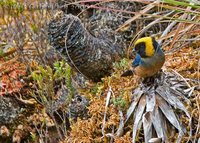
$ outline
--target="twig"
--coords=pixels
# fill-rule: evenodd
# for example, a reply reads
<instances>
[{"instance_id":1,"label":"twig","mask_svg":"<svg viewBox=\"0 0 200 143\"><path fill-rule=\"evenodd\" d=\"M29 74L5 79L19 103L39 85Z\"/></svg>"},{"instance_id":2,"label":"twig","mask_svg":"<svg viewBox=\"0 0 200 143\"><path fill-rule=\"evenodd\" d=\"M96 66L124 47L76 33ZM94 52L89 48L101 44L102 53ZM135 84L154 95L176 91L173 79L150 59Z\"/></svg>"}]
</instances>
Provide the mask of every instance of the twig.
<instances>
[{"instance_id":1,"label":"twig","mask_svg":"<svg viewBox=\"0 0 200 143\"><path fill-rule=\"evenodd\" d=\"M2 58L10 55L16 52L17 51L16 48L13 48L9 50L9 51L4 53L0 55L0 58Z\"/></svg>"},{"instance_id":2,"label":"twig","mask_svg":"<svg viewBox=\"0 0 200 143\"><path fill-rule=\"evenodd\" d=\"M185 78L176 71L172 69L171 69L174 73L183 79L189 88L191 88L190 84L189 84Z\"/></svg>"},{"instance_id":3,"label":"twig","mask_svg":"<svg viewBox=\"0 0 200 143\"><path fill-rule=\"evenodd\" d=\"M104 138L105 136L105 130L104 132L106 120L106 115L108 108L109 102L111 97L112 91L111 87L110 86L107 94L106 101L106 102L104 115L102 127L102 133Z\"/></svg>"},{"instance_id":4,"label":"twig","mask_svg":"<svg viewBox=\"0 0 200 143\"><path fill-rule=\"evenodd\" d=\"M115 31L117 32L121 30L121 29L125 27L132 22L142 16L142 15L150 10L155 7L154 3L155 4L160 2L160 0L156 0L155 2L149 4L149 6L148 4L146 8L140 11L139 12L139 13L130 19L128 20Z\"/></svg>"},{"instance_id":5,"label":"twig","mask_svg":"<svg viewBox=\"0 0 200 143\"><path fill-rule=\"evenodd\" d=\"M198 111L200 115L200 102L199 104L200 98L198 94L197 94L195 98L198 110ZM200 117L199 115L197 129L196 130L194 142L197 138L197 136L200 129ZM200 59L198 62L198 73L199 75L199 73ZM198 80L199 80L199 76L198 75ZM198 98L199 98L199 99L198 100Z\"/></svg>"},{"instance_id":6,"label":"twig","mask_svg":"<svg viewBox=\"0 0 200 143\"><path fill-rule=\"evenodd\" d=\"M172 42L170 46L170 50L172 48L175 43L175 42L178 38L179 37L181 36L179 35L178 35L180 30L182 29L185 24L186 23L179 23L177 27L176 32L173 38ZM188 15L189 14L185 13L181 16L181 19L186 19ZM190 7L185 8L190 10L192 8Z\"/></svg>"},{"instance_id":7,"label":"twig","mask_svg":"<svg viewBox=\"0 0 200 143\"><path fill-rule=\"evenodd\" d=\"M22 99L22 96L19 92L20 97L19 97L15 94L16 99L25 104L27 104L32 105L37 103L37 101L33 98L32 98L28 100L26 100Z\"/></svg>"},{"instance_id":8,"label":"twig","mask_svg":"<svg viewBox=\"0 0 200 143\"><path fill-rule=\"evenodd\" d=\"M116 137L117 135L118 137L122 135L123 134L124 124L124 118L123 113L120 109L119 112L120 120L120 124L116 133Z\"/></svg>"},{"instance_id":9,"label":"twig","mask_svg":"<svg viewBox=\"0 0 200 143\"><path fill-rule=\"evenodd\" d=\"M150 28L154 25L156 24L164 18L162 17L159 18L154 21L153 21L146 26L139 32L138 33L135 37L134 39L136 39L136 37L139 37L143 34ZM174 12L175 11L172 11L170 12L165 15L164 16L164 17L168 16ZM160 43L159 42L159 44L160 44Z\"/></svg>"}]
</instances>

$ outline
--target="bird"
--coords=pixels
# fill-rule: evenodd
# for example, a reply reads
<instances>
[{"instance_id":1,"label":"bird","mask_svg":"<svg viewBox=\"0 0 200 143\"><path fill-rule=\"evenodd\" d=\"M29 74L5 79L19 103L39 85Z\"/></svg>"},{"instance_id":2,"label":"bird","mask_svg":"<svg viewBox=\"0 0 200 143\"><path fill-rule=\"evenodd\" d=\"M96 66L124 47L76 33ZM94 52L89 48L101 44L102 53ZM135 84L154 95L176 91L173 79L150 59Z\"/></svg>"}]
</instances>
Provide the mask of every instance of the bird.
<instances>
[{"instance_id":1,"label":"bird","mask_svg":"<svg viewBox=\"0 0 200 143\"><path fill-rule=\"evenodd\" d=\"M156 74L162 67L165 61L165 55L159 44L155 39L154 37L144 37L139 39L134 43L134 47L132 52L133 54L137 53L136 54L135 58L132 63L131 69L125 72L121 75L122 77L129 76L135 74L140 77L143 78L150 77Z\"/></svg>"}]
</instances>

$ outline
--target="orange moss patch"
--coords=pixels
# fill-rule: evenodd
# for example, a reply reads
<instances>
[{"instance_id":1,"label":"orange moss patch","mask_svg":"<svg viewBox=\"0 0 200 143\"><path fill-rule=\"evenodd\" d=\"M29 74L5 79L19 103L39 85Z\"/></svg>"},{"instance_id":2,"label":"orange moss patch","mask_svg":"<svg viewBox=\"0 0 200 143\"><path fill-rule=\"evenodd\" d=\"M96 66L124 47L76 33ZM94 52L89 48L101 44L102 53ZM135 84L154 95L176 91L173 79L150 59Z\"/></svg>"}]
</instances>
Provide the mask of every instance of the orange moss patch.
<instances>
[{"instance_id":1,"label":"orange moss patch","mask_svg":"<svg viewBox=\"0 0 200 143\"><path fill-rule=\"evenodd\" d=\"M20 89L24 86L23 79L22 81L21 77L26 75L26 68L24 64L19 62L16 57L15 59L8 60L0 59L0 69L1 73L0 78L0 96L7 94L11 94L11 93L20 91Z\"/></svg>"},{"instance_id":2,"label":"orange moss patch","mask_svg":"<svg viewBox=\"0 0 200 143\"><path fill-rule=\"evenodd\" d=\"M167 69L171 69L175 70L181 74L183 76L189 78L196 79L200 78L199 72L198 69L198 61L200 57L199 52L198 54L199 50L197 49L195 49L191 47L186 47L174 52L173 52L169 55L166 56L166 60L165 65L167 68Z\"/></svg>"},{"instance_id":3,"label":"orange moss patch","mask_svg":"<svg viewBox=\"0 0 200 143\"><path fill-rule=\"evenodd\" d=\"M131 131L128 131L126 134L121 137L117 137L115 140L115 143L131 143L131 138L132 140L131 135Z\"/></svg>"},{"instance_id":4,"label":"orange moss patch","mask_svg":"<svg viewBox=\"0 0 200 143\"><path fill-rule=\"evenodd\" d=\"M102 82L99 83L95 85L88 85L87 89L81 91L81 93L85 95L88 98L90 98L90 104L88 108L89 112L89 118L85 120L78 119L77 122L71 124L71 131L68 132L70 133L66 136L65 143L77 142L108 142L110 139L110 137L103 136L102 129L103 125L103 121L105 109L106 99L109 87L111 87L112 92L110 102L108 106L108 109L106 113L106 120L104 128L104 134L113 133L113 130L115 133L118 128L120 120L119 111L120 110L124 111L124 115L131 101L132 90L137 86L137 80L135 77L123 78L121 76L122 71L116 70L115 68L115 73L110 77L105 77ZM126 142L130 142L131 138L130 133L131 132L127 133L122 137L116 138L116 142L124 141ZM119 105L114 103L113 100L117 99L119 96L121 100L125 101L125 106L123 106L123 107Z\"/></svg>"},{"instance_id":5,"label":"orange moss patch","mask_svg":"<svg viewBox=\"0 0 200 143\"><path fill-rule=\"evenodd\" d=\"M65 142L69 143L74 142L103 142L107 140L107 138L102 135L103 116L105 111L105 98L99 98L95 97L91 102L91 103L88 109L89 109L89 114L90 118L86 120L84 120L78 119L77 122L72 124L70 134L69 132L69 136L67 136ZM119 118L117 109L112 105L108 107L107 116L105 127L105 134L110 133L111 133L113 128L116 129L119 123Z\"/></svg>"}]
</instances>

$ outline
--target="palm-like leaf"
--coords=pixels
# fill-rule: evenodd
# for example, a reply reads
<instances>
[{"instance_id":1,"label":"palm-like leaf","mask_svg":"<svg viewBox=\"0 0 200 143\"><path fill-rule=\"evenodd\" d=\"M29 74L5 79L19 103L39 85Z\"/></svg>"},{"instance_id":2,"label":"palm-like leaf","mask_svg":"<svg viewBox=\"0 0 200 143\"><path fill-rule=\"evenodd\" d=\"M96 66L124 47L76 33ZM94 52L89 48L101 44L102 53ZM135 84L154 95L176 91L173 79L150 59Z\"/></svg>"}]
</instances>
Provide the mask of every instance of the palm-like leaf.
<instances>
[{"instance_id":1,"label":"palm-like leaf","mask_svg":"<svg viewBox=\"0 0 200 143\"><path fill-rule=\"evenodd\" d=\"M180 79L177 75L169 73L161 73L161 75L154 77L147 81L141 83L139 87L134 90L133 95L133 99L132 103L127 111L125 123L130 119L132 112L134 120L133 127L132 142L135 143L137 135L138 130L142 127L144 132L145 143L149 142L149 140L155 137L161 139L165 142L169 141L168 140L169 127L175 127L178 131L178 136L176 142L180 142L183 135L186 131L179 119L174 109L178 109L184 113L185 113L187 117L191 120L190 114L188 112L183 102L187 102L190 103L186 96L190 93L191 88L189 88L184 80ZM152 134L155 132L156 136Z\"/></svg>"}]
</instances>

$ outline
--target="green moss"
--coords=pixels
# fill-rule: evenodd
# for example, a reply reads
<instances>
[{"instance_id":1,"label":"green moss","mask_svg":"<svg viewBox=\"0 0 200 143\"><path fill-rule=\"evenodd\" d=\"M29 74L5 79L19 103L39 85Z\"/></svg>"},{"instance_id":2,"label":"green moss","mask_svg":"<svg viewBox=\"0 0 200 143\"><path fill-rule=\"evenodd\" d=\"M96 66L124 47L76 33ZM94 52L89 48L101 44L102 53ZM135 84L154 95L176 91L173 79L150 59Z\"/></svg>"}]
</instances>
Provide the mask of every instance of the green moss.
<instances>
[{"instance_id":1,"label":"green moss","mask_svg":"<svg viewBox=\"0 0 200 143\"><path fill-rule=\"evenodd\" d=\"M44 105L48 104L48 103L53 101L55 96L55 87L59 84L64 80L65 81L64 83L67 88L69 94L68 97L68 101L66 102L70 102L74 95L74 91L75 89L73 87L71 78L72 74L71 68L63 61L59 62L56 62L53 69L48 66L44 67L40 66L37 67L38 69L32 72L31 75L36 84L38 88L37 90L37 94L33 94L33 96L34 96L40 100L43 104Z\"/></svg>"},{"instance_id":2,"label":"green moss","mask_svg":"<svg viewBox=\"0 0 200 143\"><path fill-rule=\"evenodd\" d=\"M40 30L39 29L36 24L32 23L31 26L30 26L33 32L36 33Z\"/></svg>"},{"instance_id":3,"label":"green moss","mask_svg":"<svg viewBox=\"0 0 200 143\"><path fill-rule=\"evenodd\" d=\"M2 48L0 48L0 56L3 56L4 52Z\"/></svg>"},{"instance_id":4,"label":"green moss","mask_svg":"<svg viewBox=\"0 0 200 143\"><path fill-rule=\"evenodd\" d=\"M8 13L13 16L16 15L20 14L21 13L24 11L24 5L19 2L18 2L14 0L1 0L0 2L0 6L10 12Z\"/></svg>"},{"instance_id":5,"label":"green moss","mask_svg":"<svg viewBox=\"0 0 200 143\"><path fill-rule=\"evenodd\" d=\"M62 61L54 63L54 69L56 70L54 74L55 78L60 79L65 78L66 84L67 87L71 96L75 95L74 94L75 89L74 89L72 84L72 80L71 75L72 77L72 71L71 67L64 62L65 61Z\"/></svg>"},{"instance_id":6,"label":"green moss","mask_svg":"<svg viewBox=\"0 0 200 143\"><path fill-rule=\"evenodd\" d=\"M124 110L127 104L127 101L121 96L118 97L115 97L111 99L111 103L112 103L117 107L123 110L123 108Z\"/></svg>"},{"instance_id":7,"label":"green moss","mask_svg":"<svg viewBox=\"0 0 200 143\"><path fill-rule=\"evenodd\" d=\"M129 60L125 58L124 58L122 59L118 62L115 62L113 65L114 69L119 70L124 69L128 69L129 67L129 62L128 64Z\"/></svg>"}]
</instances>

